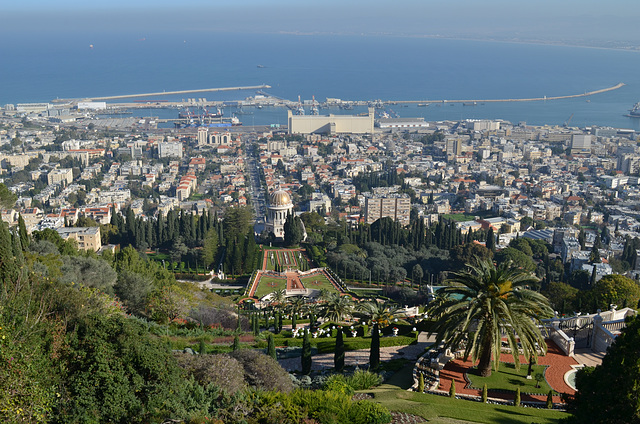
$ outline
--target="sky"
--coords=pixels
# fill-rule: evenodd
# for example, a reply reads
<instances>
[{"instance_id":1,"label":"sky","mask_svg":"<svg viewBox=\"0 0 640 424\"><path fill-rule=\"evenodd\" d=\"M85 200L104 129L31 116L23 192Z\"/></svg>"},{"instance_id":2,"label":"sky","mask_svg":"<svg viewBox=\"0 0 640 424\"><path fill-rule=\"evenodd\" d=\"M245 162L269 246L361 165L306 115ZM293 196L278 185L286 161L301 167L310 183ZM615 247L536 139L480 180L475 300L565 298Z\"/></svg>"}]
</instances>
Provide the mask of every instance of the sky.
<instances>
[{"instance_id":1,"label":"sky","mask_svg":"<svg viewBox=\"0 0 640 424\"><path fill-rule=\"evenodd\" d=\"M516 0L383 0L268 0L113 0L97 2L89 0L22 0L4 4L0 9L0 32L65 32L136 31L147 33L174 31L245 32L271 33L275 32L415 36L467 37L472 38L516 38L552 41L587 40L640 43L640 3L636 0L614 0L607 2L600 0L537 0L528 2Z\"/></svg>"}]
</instances>

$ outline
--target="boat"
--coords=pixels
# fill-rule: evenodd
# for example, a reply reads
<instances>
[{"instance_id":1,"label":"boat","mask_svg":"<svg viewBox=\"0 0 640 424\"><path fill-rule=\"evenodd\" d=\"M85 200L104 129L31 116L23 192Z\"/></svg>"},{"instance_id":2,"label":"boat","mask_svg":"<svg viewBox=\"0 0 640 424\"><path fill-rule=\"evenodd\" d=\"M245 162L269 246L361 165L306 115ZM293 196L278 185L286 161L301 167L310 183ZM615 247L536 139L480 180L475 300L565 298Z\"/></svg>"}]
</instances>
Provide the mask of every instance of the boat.
<instances>
[{"instance_id":1,"label":"boat","mask_svg":"<svg viewBox=\"0 0 640 424\"><path fill-rule=\"evenodd\" d=\"M266 67L263 65L257 65L257 68L261 68L261 69Z\"/></svg>"},{"instance_id":2,"label":"boat","mask_svg":"<svg viewBox=\"0 0 640 424\"><path fill-rule=\"evenodd\" d=\"M635 104L634 105L629 111L629 113L627 116L631 117L635 117L640 118L640 102L639 102Z\"/></svg>"},{"instance_id":3,"label":"boat","mask_svg":"<svg viewBox=\"0 0 640 424\"><path fill-rule=\"evenodd\" d=\"M427 107L430 105L426 103L418 103L418 105L416 106L421 107Z\"/></svg>"},{"instance_id":4,"label":"boat","mask_svg":"<svg viewBox=\"0 0 640 424\"><path fill-rule=\"evenodd\" d=\"M184 119L211 119L220 118L223 116L223 112L219 109L216 110L216 112L212 112L206 109L202 109L197 111L193 111L192 109L187 108L179 112L179 118Z\"/></svg>"}]
</instances>

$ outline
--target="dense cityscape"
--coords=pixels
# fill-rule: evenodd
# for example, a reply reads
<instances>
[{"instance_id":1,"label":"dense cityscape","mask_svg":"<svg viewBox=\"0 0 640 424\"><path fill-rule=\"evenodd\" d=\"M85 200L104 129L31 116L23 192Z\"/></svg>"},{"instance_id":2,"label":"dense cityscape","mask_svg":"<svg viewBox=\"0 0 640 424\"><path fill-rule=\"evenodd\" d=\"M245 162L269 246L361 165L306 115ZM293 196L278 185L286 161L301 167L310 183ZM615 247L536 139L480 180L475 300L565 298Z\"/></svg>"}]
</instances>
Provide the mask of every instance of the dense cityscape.
<instances>
[{"instance_id":1,"label":"dense cityscape","mask_svg":"<svg viewBox=\"0 0 640 424\"><path fill-rule=\"evenodd\" d=\"M573 127L570 116L562 126L536 126L499 120L432 121L390 115L384 102L372 102L366 114L349 113L352 106L337 99L318 101L280 103L287 125L249 126L204 112L202 107L186 108L163 129L157 117L126 116L137 109L112 111L105 101L6 104L0 116L2 226L0 230L1 326L0 416L7 422L371 423L472 422L581 422L631 422L638 417L631 386L637 370L623 362L633 356L634 331L624 331L640 300L639 147L636 131L606 127ZM235 110L273 108L262 91L251 102L234 104ZM616 388L604 393L600 380L616 381ZM521 406L517 418L507 409Z\"/></svg>"}]
</instances>

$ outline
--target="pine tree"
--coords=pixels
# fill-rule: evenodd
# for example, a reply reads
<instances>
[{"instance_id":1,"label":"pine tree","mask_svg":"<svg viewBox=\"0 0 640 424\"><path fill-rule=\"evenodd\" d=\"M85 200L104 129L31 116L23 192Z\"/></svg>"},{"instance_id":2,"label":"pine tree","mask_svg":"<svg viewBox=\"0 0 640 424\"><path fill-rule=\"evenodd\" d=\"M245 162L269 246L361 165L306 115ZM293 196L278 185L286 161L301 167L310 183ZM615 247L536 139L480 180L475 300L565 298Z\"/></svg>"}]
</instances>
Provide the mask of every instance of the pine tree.
<instances>
[{"instance_id":1,"label":"pine tree","mask_svg":"<svg viewBox=\"0 0 640 424\"><path fill-rule=\"evenodd\" d=\"M303 340L302 348L301 365L303 375L307 375L310 373L312 364L310 337L309 333L307 329L305 329Z\"/></svg>"},{"instance_id":2,"label":"pine tree","mask_svg":"<svg viewBox=\"0 0 640 424\"><path fill-rule=\"evenodd\" d=\"M343 329L338 326L335 346L334 359L334 367L336 372L342 372L344 368L345 358L345 349L343 337Z\"/></svg>"}]
</instances>

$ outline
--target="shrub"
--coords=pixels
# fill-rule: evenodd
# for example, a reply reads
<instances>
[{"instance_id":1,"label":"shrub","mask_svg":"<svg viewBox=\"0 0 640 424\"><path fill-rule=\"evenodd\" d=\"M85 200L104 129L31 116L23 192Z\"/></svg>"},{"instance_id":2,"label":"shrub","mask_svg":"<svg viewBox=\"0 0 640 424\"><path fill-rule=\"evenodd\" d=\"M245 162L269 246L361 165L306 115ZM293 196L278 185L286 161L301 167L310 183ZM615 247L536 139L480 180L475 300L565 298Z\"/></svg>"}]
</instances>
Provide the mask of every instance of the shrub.
<instances>
[{"instance_id":1,"label":"shrub","mask_svg":"<svg viewBox=\"0 0 640 424\"><path fill-rule=\"evenodd\" d=\"M232 353L232 357L236 358L244 368L244 379L248 385L266 390L273 390L285 392L289 392L293 390L293 384L287 372L271 357L261 352L247 349L242 349Z\"/></svg>"},{"instance_id":2,"label":"shrub","mask_svg":"<svg viewBox=\"0 0 640 424\"><path fill-rule=\"evenodd\" d=\"M359 401L353 402L349 410L349 419L352 424L383 424L391 422L391 413L382 405L365 400L361 400Z\"/></svg>"},{"instance_id":3,"label":"shrub","mask_svg":"<svg viewBox=\"0 0 640 424\"><path fill-rule=\"evenodd\" d=\"M348 376L346 380L347 384L355 390L364 390L369 389L382 383L383 379L379 374L371 372L365 370L357 369L352 376Z\"/></svg>"},{"instance_id":4,"label":"shrub","mask_svg":"<svg viewBox=\"0 0 640 424\"><path fill-rule=\"evenodd\" d=\"M240 362L234 358L225 354L209 355L200 355L180 354L176 356L179 365L195 378L198 383L205 387L210 384L214 384L229 393L236 393L245 388L244 375L244 370Z\"/></svg>"},{"instance_id":5,"label":"shrub","mask_svg":"<svg viewBox=\"0 0 640 424\"><path fill-rule=\"evenodd\" d=\"M354 390L347 382L347 380L344 375L340 374L333 374L326 380L323 389L329 391L340 393L350 396L353 396Z\"/></svg>"}]
</instances>

